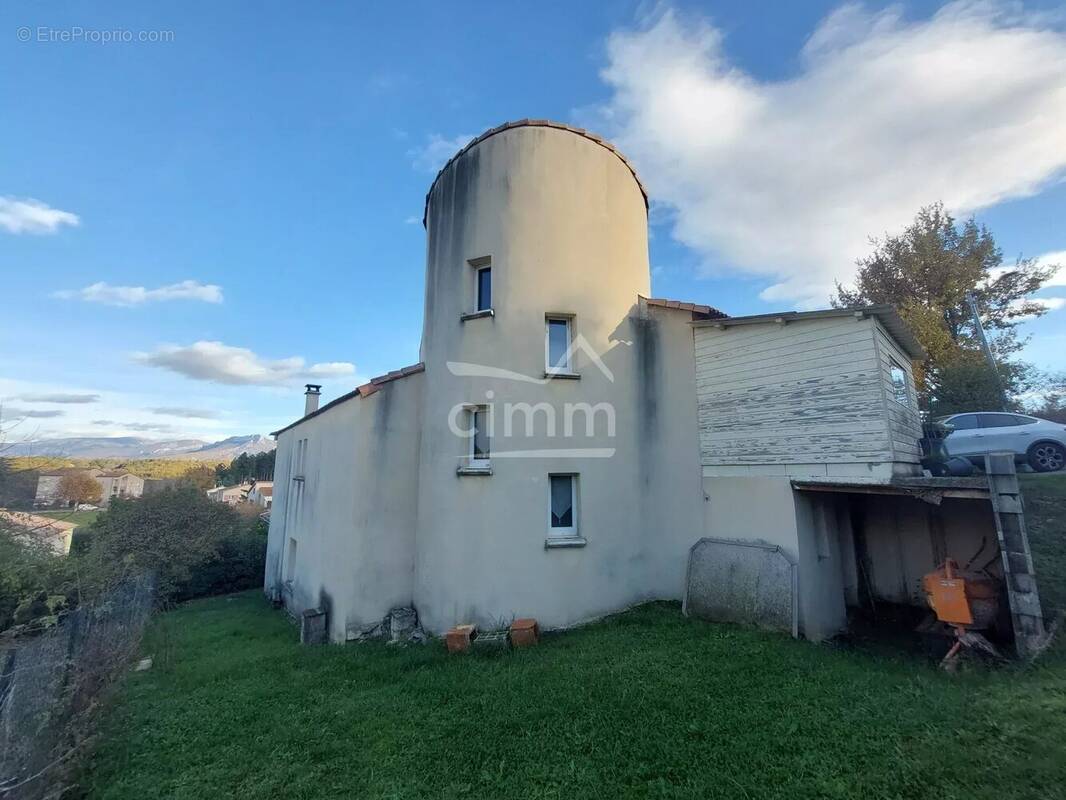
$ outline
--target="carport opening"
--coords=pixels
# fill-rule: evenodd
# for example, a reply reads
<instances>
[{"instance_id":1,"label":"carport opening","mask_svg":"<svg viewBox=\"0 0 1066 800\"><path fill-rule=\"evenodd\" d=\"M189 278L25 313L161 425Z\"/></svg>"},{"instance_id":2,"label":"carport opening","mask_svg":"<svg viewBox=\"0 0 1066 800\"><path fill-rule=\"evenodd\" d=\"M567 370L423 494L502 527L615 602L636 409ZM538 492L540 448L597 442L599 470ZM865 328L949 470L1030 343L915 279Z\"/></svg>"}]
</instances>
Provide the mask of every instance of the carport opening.
<instances>
[{"instance_id":1,"label":"carport opening","mask_svg":"<svg viewBox=\"0 0 1066 800\"><path fill-rule=\"evenodd\" d=\"M826 614L842 630L837 640L858 647L879 650L902 650L940 658L954 642L953 628L938 620L929 605L922 579L951 559L965 572L992 580L998 589L997 612L977 630L1005 654L1013 650L1013 634L994 513L987 496L951 496L929 491L923 498L912 493L803 490L810 511L812 535L808 536L808 579L819 582L809 609L811 616Z\"/></svg>"}]
</instances>

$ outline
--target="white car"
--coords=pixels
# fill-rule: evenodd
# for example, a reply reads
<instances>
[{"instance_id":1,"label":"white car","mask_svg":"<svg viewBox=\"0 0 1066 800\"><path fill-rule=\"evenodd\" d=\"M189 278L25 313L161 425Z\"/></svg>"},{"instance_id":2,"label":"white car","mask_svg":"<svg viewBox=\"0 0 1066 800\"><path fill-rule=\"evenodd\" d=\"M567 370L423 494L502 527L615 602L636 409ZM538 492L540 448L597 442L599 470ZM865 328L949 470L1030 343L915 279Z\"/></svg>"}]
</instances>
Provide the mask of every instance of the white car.
<instances>
[{"instance_id":1,"label":"white car","mask_svg":"<svg viewBox=\"0 0 1066 800\"><path fill-rule=\"evenodd\" d=\"M983 454L993 452L1013 452L1018 460L1028 463L1036 472L1060 471L1066 464L1066 426L1022 414L995 412L958 413L940 418L936 421L949 427L950 432L943 441L949 455L968 458L980 464Z\"/></svg>"}]
</instances>

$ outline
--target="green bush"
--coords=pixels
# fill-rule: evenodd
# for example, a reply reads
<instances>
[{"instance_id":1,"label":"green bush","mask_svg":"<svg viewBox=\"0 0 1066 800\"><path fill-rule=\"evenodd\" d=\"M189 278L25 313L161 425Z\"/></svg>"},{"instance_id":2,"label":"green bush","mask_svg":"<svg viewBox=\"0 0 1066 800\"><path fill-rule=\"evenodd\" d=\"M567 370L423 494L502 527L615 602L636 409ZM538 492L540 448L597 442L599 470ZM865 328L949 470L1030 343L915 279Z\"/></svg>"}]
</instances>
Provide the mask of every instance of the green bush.
<instances>
[{"instance_id":1,"label":"green bush","mask_svg":"<svg viewBox=\"0 0 1066 800\"><path fill-rule=\"evenodd\" d=\"M56 554L50 547L34 537L27 535L14 526L0 523L0 632L14 625L32 621L34 613L48 614L51 598L60 597L68 603L75 600L77 595L75 565L65 557Z\"/></svg>"},{"instance_id":2,"label":"green bush","mask_svg":"<svg viewBox=\"0 0 1066 800\"><path fill-rule=\"evenodd\" d=\"M262 523L244 525L236 531L229 532L219 538L217 556L204 562L191 571L190 578L179 586L174 599L183 600L246 590L262 585L265 566L266 542L266 532Z\"/></svg>"},{"instance_id":3,"label":"green bush","mask_svg":"<svg viewBox=\"0 0 1066 800\"><path fill-rule=\"evenodd\" d=\"M50 617L63 610L104 595L126 579L145 573L154 573L160 604L249 589L262 584L266 549L266 525L254 517L243 516L229 506L209 501L203 492L191 487L182 487L134 499L115 498L107 511L100 514L92 524L76 529L69 556L60 556L31 536L20 535L15 528L0 528L0 630Z\"/></svg>"},{"instance_id":4,"label":"green bush","mask_svg":"<svg viewBox=\"0 0 1066 800\"><path fill-rule=\"evenodd\" d=\"M83 540L86 581L94 593L106 591L131 576L147 572L155 574L159 599L163 603L252 587L262 582L265 556L266 537L258 520L243 517L229 506L210 501L203 492L191 487L181 487L134 499L114 499L106 513L99 515Z\"/></svg>"}]
</instances>

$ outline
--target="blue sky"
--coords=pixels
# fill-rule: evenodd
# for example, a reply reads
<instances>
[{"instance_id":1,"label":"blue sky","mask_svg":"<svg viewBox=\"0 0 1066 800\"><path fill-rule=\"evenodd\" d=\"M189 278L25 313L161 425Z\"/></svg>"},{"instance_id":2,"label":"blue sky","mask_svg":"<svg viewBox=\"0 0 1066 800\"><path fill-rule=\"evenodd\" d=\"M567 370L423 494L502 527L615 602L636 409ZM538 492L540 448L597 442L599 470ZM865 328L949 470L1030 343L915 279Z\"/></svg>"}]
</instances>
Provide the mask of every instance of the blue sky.
<instances>
[{"instance_id":1,"label":"blue sky","mask_svg":"<svg viewBox=\"0 0 1066 800\"><path fill-rule=\"evenodd\" d=\"M216 438L279 428L301 411L304 376L318 374L327 400L373 376L418 360L425 239L420 221L424 196L438 164L466 138L511 118L546 117L594 128L616 140L636 163L653 196L651 255L654 294L708 303L735 314L824 305L832 277L846 278L865 237L896 228L923 203L940 199L990 225L1009 258L1066 251L1066 90L1066 26L1053 4L959 6L843 7L838 3L454 3L364 4L64 2L7 2L0 10L0 266L6 302L0 336L0 388L8 413L33 413L12 436L73 434ZM1026 354L1045 369L1066 370L1066 308L1025 326L1035 339ZM135 41L86 41L87 31L128 33ZM162 32L169 41L139 42L140 32ZM1041 292L1056 307L1066 285ZM92 402L54 402L56 395L81 395Z\"/></svg>"}]
</instances>

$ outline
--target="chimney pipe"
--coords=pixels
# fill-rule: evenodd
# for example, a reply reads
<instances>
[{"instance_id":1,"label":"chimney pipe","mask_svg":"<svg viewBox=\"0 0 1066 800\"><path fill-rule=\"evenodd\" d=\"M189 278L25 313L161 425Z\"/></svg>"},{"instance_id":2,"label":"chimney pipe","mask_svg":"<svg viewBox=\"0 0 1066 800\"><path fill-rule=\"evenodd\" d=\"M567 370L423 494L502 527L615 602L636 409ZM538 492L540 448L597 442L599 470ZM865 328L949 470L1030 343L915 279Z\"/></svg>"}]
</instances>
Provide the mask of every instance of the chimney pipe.
<instances>
[{"instance_id":1,"label":"chimney pipe","mask_svg":"<svg viewBox=\"0 0 1066 800\"><path fill-rule=\"evenodd\" d=\"M319 404L321 385L311 384L306 384L305 401L305 408L304 415L307 416L318 410Z\"/></svg>"}]
</instances>

